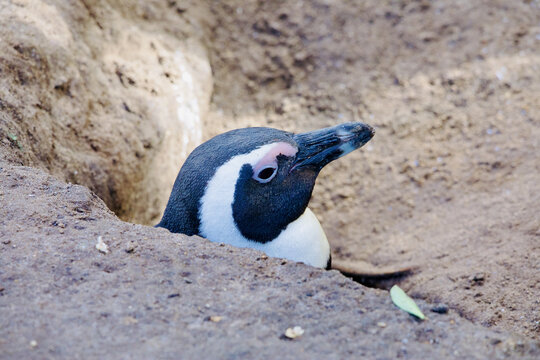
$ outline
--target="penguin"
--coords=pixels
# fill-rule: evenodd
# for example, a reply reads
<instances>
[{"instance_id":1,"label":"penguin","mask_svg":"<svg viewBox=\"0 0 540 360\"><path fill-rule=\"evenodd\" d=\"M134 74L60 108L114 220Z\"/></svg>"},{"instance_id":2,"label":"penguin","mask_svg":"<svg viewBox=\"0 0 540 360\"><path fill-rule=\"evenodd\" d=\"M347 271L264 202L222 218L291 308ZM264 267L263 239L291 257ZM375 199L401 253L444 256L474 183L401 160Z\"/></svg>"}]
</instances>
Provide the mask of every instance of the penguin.
<instances>
[{"instance_id":1,"label":"penguin","mask_svg":"<svg viewBox=\"0 0 540 360\"><path fill-rule=\"evenodd\" d=\"M219 135L201 144L189 155L178 174L161 221L155 226L165 228L174 233L200 236L214 242L224 243L243 248L251 248L263 251L266 255L301 262L316 267L329 269L331 265L330 247L326 235L314 213L308 207L317 176L325 165L363 146L374 136L375 132L371 126L360 122L352 122L308 132L296 134L272 128L256 127L237 129Z\"/></svg>"}]
</instances>

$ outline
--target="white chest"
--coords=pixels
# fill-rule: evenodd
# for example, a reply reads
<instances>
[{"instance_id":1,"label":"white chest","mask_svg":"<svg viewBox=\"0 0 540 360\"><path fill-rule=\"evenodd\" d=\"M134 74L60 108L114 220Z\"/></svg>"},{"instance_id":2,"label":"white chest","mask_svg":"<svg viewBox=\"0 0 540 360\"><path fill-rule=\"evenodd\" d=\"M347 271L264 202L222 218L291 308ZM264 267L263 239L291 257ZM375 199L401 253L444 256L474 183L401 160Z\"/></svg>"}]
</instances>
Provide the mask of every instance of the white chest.
<instances>
[{"instance_id":1,"label":"white chest","mask_svg":"<svg viewBox=\"0 0 540 360\"><path fill-rule=\"evenodd\" d=\"M305 213L295 221L289 224L285 230L275 239L269 243L263 244L257 248L263 251L269 256L286 258L291 260L303 262L310 265L323 268L327 265L330 254L330 248L325 234L318 220L310 209L307 207Z\"/></svg>"}]
</instances>

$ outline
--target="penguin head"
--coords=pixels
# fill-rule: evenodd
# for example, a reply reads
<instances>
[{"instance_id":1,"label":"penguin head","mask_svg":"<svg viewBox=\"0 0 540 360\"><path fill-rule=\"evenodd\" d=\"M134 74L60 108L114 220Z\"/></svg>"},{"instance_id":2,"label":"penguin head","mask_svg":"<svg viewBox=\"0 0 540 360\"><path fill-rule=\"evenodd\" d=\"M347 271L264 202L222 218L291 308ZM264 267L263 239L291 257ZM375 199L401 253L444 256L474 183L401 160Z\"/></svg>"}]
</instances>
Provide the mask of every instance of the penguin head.
<instances>
[{"instance_id":1,"label":"penguin head","mask_svg":"<svg viewBox=\"0 0 540 360\"><path fill-rule=\"evenodd\" d=\"M364 145L374 136L374 130L369 125L358 123L346 123L332 127L299 134L295 134L275 129L258 127L233 130L215 137L196 148L187 159L177 177L164 215L158 226L167 228L171 231L191 235L198 234L211 240L238 245L238 238L263 245L278 237L283 230L305 212L310 199L317 176L323 167L332 161Z\"/></svg>"}]
</instances>

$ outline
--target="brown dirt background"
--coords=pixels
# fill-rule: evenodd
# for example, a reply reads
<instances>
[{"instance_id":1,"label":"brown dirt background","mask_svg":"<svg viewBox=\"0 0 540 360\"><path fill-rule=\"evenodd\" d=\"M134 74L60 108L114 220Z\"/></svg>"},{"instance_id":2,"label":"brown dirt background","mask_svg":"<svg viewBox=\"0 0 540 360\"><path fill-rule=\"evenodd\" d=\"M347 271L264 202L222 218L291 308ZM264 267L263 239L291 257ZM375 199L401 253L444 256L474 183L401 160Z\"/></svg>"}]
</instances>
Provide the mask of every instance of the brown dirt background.
<instances>
[{"instance_id":1,"label":"brown dirt background","mask_svg":"<svg viewBox=\"0 0 540 360\"><path fill-rule=\"evenodd\" d=\"M540 10L537 2L469 1L296 2L292 4L267 2L245 4L241 1L215 7L220 17L212 38L218 51L212 52L216 83L208 126L212 135L231 128L264 124L297 132L352 120L362 120L378 128L376 136L365 148L329 165L321 174L310 205L320 219L332 245L334 258L363 261L382 267L418 266L418 272L401 284L414 295L430 300L446 302L469 318L486 326L515 331L536 338L540 337L540 69Z\"/></svg>"},{"instance_id":2,"label":"brown dirt background","mask_svg":"<svg viewBox=\"0 0 540 360\"><path fill-rule=\"evenodd\" d=\"M312 315L312 329L332 309L332 317L319 334L357 334L342 321L350 319L366 324L363 343L343 345L338 351L370 355L386 349L383 357L412 356L431 352L438 357L487 357L500 350L504 356L534 356L520 340L493 340L493 333L481 327L519 334L536 342L540 337L540 26L540 1L375 1L355 2L313 1L133 1L127 2L87 1L75 2L21 1L0 2L0 158L2 162L2 244L0 306L4 310L1 347L9 345L8 357L25 357L36 326L40 331L40 356L68 356L65 346L44 336L56 326L58 338L66 336L65 323L75 320L76 330L68 336L71 348L84 341L84 330L103 320L106 329L88 338L103 345L105 335L123 334L112 350L130 350L129 333L153 341L140 345L146 352L180 338L155 324L170 318L176 327L194 331L181 334L191 355L204 353L193 338L228 338L236 357L260 349L270 331L273 335L294 315ZM451 306L451 320L437 322L423 334L405 316L390 335L370 333L366 322L393 324L396 315L379 310L386 305L382 292L362 288L369 300L354 297L360 287L346 280L343 291L332 292L332 285L344 281L338 274L315 271L317 281L307 290L294 284L298 278L311 276L308 267L271 260L256 268L253 252L224 249L201 240L170 236L159 230L119 222L86 190L57 182L41 171L14 165L33 166L63 181L84 185L98 195L121 219L142 224L155 224L163 209L173 180L186 155L198 142L231 128L265 125L298 132L355 120L377 127L377 135L366 147L328 166L320 176L310 205L326 230L335 258L368 264L376 268L414 266L415 272L399 284L416 298ZM218 307L213 313L226 313L234 328L211 330L203 319L212 312L198 308L208 288L217 289L220 282L233 281L236 293L214 290ZM253 293L265 287L272 298L264 316L289 304L271 325L251 322L265 309L253 308L243 313L237 295L268 305ZM163 304L167 295L158 298L165 312L157 316L151 300L142 295L163 293L162 280L181 294L182 304ZM327 299L318 298L301 310L286 297L318 288L330 288ZM413 342L423 347L400 354L398 326L417 333ZM91 244L103 233L116 251L104 261ZM202 274L215 279L196 283L195 292L177 278L182 272ZM241 348L241 334L257 334L258 344L252 350ZM308 337L290 346L303 352L322 338ZM78 356L104 356L90 341ZM132 256L123 247L137 240L141 251ZM70 300L83 302L88 310L82 316ZM21 319L20 313L31 310L37 320ZM60 280L59 290L40 289ZM138 275L143 266L152 282ZM189 314L185 320L175 318L180 310ZM60 298L68 310L52 305ZM454 343L460 346L458 354L449 352ZM457 315L477 323L476 328ZM136 311L126 310L132 300ZM423 346L437 340L438 347ZM355 313L356 306L369 312ZM267 283L258 279L261 270ZM209 354L217 354L218 343ZM469 343L463 338L477 336Z\"/></svg>"}]
</instances>

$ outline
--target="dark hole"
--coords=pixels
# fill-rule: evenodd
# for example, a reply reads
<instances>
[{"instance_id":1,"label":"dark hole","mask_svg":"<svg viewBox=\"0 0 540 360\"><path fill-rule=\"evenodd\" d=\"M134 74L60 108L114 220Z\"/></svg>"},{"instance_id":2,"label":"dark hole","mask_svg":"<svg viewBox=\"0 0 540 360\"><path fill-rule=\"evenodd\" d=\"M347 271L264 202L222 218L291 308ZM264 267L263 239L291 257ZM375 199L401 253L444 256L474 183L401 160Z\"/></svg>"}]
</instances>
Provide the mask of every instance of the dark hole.
<instances>
[{"instance_id":1,"label":"dark hole","mask_svg":"<svg viewBox=\"0 0 540 360\"><path fill-rule=\"evenodd\" d=\"M363 274L351 273L344 271L339 270L342 274L350 278L354 281L359 283L367 287L388 290L394 285L405 279L407 276L411 275L412 271L410 270L406 270L388 274Z\"/></svg>"},{"instance_id":2,"label":"dark hole","mask_svg":"<svg viewBox=\"0 0 540 360\"><path fill-rule=\"evenodd\" d=\"M264 169L259 172L258 177L263 180L269 179L273 174L275 170L275 169L270 167Z\"/></svg>"}]
</instances>

